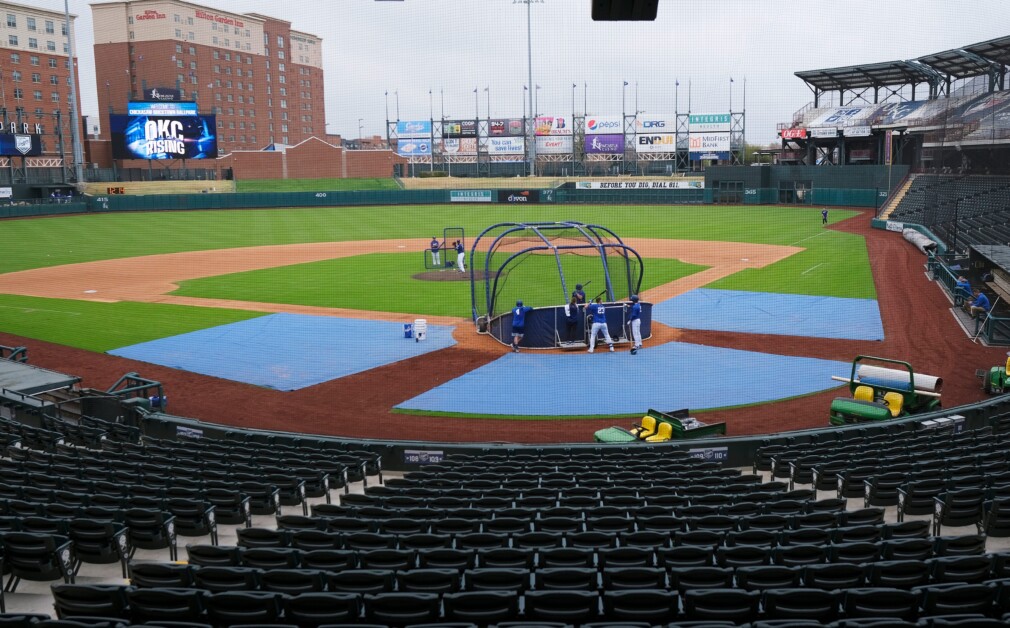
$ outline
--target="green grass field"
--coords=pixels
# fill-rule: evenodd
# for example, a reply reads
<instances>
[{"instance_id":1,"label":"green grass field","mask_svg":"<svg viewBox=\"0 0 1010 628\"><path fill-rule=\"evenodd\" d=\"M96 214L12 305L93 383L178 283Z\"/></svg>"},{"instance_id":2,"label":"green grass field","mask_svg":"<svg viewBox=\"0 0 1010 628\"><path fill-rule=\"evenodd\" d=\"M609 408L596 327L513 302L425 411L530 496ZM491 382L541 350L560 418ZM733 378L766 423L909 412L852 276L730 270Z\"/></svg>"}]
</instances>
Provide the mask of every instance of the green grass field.
<instances>
[{"instance_id":1,"label":"green grass field","mask_svg":"<svg viewBox=\"0 0 1010 628\"><path fill-rule=\"evenodd\" d=\"M470 281L422 281L411 278L420 271L421 257L419 253L375 254L240 273L182 282L175 294L194 297L242 300L447 316L467 316L470 311ZM559 305L565 302L553 257L532 255L520 278L511 275L508 284L525 286L519 293L506 290L502 294L503 309L508 310L518 297L531 306ZM643 289L654 287L693 273L704 268L670 259L649 259L644 263L648 270L643 280ZM598 279L590 287L603 284L603 279ZM588 273L577 276L589 277Z\"/></svg>"},{"instance_id":2,"label":"green grass field","mask_svg":"<svg viewBox=\"0 0 1010 628\"><path fill-rule=\"evenodd\" d=\"M607 226L623 237L667 238L794 245L808 250L764 269L745 271L710 285L716 288L873 299L875 293L865 244L860 236L822 229L818 207L652 206L433 206L360 207L102 214L4 221L4 254L0 259L0 273L89 261L164 253L276 244L440 236L443 226L464 226L469 243L483 229L498 222L574 220ZM468 283L414 281L410 276L422 270L420 252L372 260L366 256L188 282L181 293L265 301L303 303L376 310L468 316L470 304ZM99 351L247 318L256 314L153 304L97 304L0 295L0 329L20 335ZM646 286L698 270L667 260L650 260L645 269ZM534 293L522 298L535 304L541 298L556 304L555 287L548 287L543 295ZM855 212L832 210L831 221L847 218Z\"/></svg>"},{"instance_id":3,"label":"green grass field","mask_svg":"<svg viewBox=\"0 0 1010 628\"><path fill-rule=\"evenodd\" d=\"M330 179L273 179L251 180L236 180L236 192L297 192L326 190L324 191L391 190L400 188L392 178L332 178Z\"/></svg>"}]
</instances>

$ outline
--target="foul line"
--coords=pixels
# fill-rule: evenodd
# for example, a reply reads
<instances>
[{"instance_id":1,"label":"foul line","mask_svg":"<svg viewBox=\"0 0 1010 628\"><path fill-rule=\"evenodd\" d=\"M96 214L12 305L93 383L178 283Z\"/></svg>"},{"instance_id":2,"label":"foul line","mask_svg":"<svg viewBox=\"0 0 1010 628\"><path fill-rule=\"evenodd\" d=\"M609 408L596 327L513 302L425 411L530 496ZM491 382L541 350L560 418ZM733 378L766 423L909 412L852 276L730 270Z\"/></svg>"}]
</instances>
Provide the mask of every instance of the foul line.
<instances>
[{"instance_id":1,"label":"foul line","mask_svg":"<svg viewBox=\"0 0 1010 628\"><path fill-rule=\"evenodd\" d=\"M820 263L808 269L802 273L801 272L801 276L804 275L821 266L825 264L824 263Z\"/></svg>"},{"instance_id":2,"label":"foul line","mask_svg":"<svg viewBox=\"0 0 1010 628\"><path fill-rule=\"evenodd\" d=\"M830 232L826 230L825 231L821 231L821 232L812 236L809 236L791 244L788 246L794 246L799 243L826 234Z\"/></svg>"},{"instance_id":3,"label":"foul line","mask_svg":"<svg viewBox=\"0 0 1010 628\"><path fill-rule=\"evenodd\" d=\"M80 315L80 312L65 311L36 308L29 308L17 306L12 306L0 305L0 308L7 309L13 309L22 311L26 313L41 312L60 313L72 315Z\"/></svg>"}]
</instances>

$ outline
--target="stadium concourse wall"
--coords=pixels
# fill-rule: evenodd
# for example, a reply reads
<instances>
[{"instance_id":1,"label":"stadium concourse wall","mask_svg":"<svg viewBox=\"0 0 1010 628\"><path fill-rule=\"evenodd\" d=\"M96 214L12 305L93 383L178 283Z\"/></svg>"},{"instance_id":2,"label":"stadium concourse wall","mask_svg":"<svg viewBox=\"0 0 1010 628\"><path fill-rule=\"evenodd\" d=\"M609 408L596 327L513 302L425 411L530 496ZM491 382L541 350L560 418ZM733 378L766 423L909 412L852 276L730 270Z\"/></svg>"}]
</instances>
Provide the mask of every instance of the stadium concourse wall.
<instances>
[{"instance_id":1,"label":"stadium concourse wall","mask_svg":"<svg viewBox=\"0 0 1010 628\"><path fill-rule=\"evenodd\" d=\"M888 433L899 439L904 435L932 429L951 429L961 431L985 427L1010 416L1010 395L1004 395L965 406L878 423L865 423L841 427L829 427L744 437L722 437L655 444L635 443L606 445L590 442L591 434L580 432L573 428L572 437L587 441L561 444L525 445L506 443L443 443L419 441L382 441L321 436L289 432L243 429L160 413L141 413L139 425L144 435L153 438L183 441L201 439L230 440L239 443L245 442L298 444L309 447L317 441L339 442L351 448L368 450L381 455L382 468L395 471L409 471L423 468L424 461L434 463L454 454L472 455L513 453L518 454L547 454L586 451L616 451L633 452L639 448L669 448L685 450L691 455L702 459L718 461L729 467L751 467L759 448L769 445L788 445L842 441L852 438Z\"/></svg>"}]
</instances>

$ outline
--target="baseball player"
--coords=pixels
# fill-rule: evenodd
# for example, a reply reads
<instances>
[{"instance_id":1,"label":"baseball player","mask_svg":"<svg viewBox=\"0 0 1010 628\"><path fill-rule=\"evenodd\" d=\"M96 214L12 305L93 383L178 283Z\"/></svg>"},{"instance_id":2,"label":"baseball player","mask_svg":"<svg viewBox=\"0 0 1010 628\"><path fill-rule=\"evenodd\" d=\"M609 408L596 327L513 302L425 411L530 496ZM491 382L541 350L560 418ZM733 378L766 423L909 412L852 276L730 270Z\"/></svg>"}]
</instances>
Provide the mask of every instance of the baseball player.
<instances>
[{"instance_id":1,"label":"baseball player","mask_svg":"<svg viewBox=\"0 0 1010 628\"><path fill-rule=\"evenodd\" d=\"M519 345L524 335L525 317L527 313L534 309L524 305L522 300L517 300L516 306L512 311L513 315L512 324L512 348L513 352L519 352Z\"/></svg>"},{"instance_id":2,"label":"baseball player","mask_svg":"<svg viewBox=\"0 0 1010 628\"><path fill-rule=\"evenodd\" d=\"M466 273L464 265L465 255L464 247L461 241L457 240L455 243L455 248L457 255L457 264L459 272Z\"/></svg>"},{"instance_id":3,"label":"baseball player","mask_svg":"<svg viewBox=\"0 0 1010 628\"><path fill-rule=\"evenodd\" d=\"M595 346L597 335L601 330L611 352L614 351L613 343L607 326L605 312L605 307L601 302L601 297L596 297L595 303L590 304L587 309L587 313L592 316L592 323L588 353L593 353Z\"/></svg>"},{"instance_id":4,"label":"baseball player","mask_svg":"<svg viewBox=\"0 0 1010 628\"><path fill-rule=\"evenodd\" d=\"M583 284L576 284L575 288L576 288L572 295L575 298L578 305L584 305L586 302L586 295L583 289Z\"/></svg>"},{"instance_id":5,"label":"baseball player","mask_svg":"<svg viewBox=\"0 0 1010 628\"><path fill-rule=\"evenodd\" d=\"M638 350L642 347L641 326L641 307L638 295L632 295L630 299L632 303L629 316L633 340L633 346L630 352L632 355L637 354Z\"/></svg>"},{"instance_id":6,"label":"baseball player","mask_svg":"<svg viewBox=\"0 0 1010 628\"><path fill-rule=\"evenodd\" d=\"M827 225L828 219L828 210L824 207L821 212L822 221L822 225Z\"/></svg>"},{"instance_id":7,"label":"baseball player","mask_svg":"<svg viewBox=\"0 0 1010 628\"><path fill-rule=\"evenodd\" d=\"M434 267L436 268L440 267L441 263L440 258L440 245L438 240L434 236L431 241L430 246L432 261Z\"/></svg>"}]
</instances>

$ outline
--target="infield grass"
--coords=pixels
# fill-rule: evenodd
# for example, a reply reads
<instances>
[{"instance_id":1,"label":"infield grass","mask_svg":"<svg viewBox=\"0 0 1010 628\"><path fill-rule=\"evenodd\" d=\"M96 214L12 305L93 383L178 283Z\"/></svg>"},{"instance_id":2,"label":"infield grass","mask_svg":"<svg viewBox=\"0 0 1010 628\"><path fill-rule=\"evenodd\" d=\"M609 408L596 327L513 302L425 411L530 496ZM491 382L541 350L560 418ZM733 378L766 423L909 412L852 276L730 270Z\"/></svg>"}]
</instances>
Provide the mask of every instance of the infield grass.
<instances>
[{"instance_id":1,"label":"infield grass","mask_svg":"<svg viewBox=\"0 0 1010 628\"><path fill-rule=\"evenodd\" d=\"M184 281L173 294L192 297L227 299L445 316L469 317L471 298L469 274L461 281L431 281L414 279L413 275L419 272L422 253L379 253ZM531 255L523 265L521 278L516 270L508 279L509 288L501 292L500 309L509 310L517 298L534 307L564 304L566 292L561 288L554 256ZM683 263L674 259L648 259L641 289L655 287L697 272L705 267ZM603 285L603 279L596 280L586 272L576 281L569 276L569 292L577 281L592 281L590 289ZM445 270L449 277L456 277L459 271Z\"/></svg>"}]
</instances>

